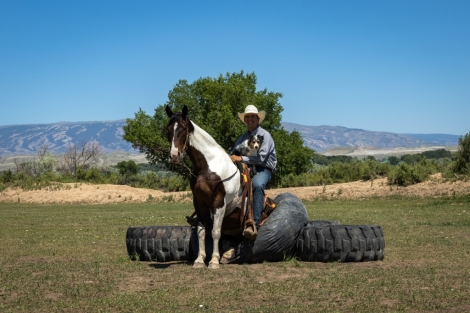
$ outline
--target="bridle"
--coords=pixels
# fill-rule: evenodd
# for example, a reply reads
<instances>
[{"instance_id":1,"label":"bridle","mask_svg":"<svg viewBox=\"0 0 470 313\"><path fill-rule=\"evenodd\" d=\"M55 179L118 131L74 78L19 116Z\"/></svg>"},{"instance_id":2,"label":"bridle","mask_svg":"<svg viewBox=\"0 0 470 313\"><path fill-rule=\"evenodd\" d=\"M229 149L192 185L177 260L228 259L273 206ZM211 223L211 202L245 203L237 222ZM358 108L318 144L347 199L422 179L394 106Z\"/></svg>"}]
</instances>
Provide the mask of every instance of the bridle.
<instances>
[{"instance_id":1,"label":"bridle","mask_svg":"<svg viewBox=\"0 0 470 313\"><path fill-rule=\"evenodd\" d=\"M184 144L182 150L181 148L181 152L178 148L178 158L182 160L183 160L184 154L188 148L188 144L190 135L189 129L188 131L188 127L187 124L184 128L186 131L186 136ZM180 162L183 163L184 165L184 162ZM175 137L174 134L173 137ZM188 121L189 123L189 120Z\"/></svg>"},{"instance_id":2,"label":"bridle","mask_svg":"<svg viewBox=\"0 0 470 313\"><path fill-rule=\"evenodd\" d=\"M184 154L188 148L188 144L190 135L190 133L188 129L188 126L184 127L186 128L186 137L184 145L181 152L179 151L178 150L178 155L181 155L181 160L184 156Z\"/></svg>"}]
</instances>

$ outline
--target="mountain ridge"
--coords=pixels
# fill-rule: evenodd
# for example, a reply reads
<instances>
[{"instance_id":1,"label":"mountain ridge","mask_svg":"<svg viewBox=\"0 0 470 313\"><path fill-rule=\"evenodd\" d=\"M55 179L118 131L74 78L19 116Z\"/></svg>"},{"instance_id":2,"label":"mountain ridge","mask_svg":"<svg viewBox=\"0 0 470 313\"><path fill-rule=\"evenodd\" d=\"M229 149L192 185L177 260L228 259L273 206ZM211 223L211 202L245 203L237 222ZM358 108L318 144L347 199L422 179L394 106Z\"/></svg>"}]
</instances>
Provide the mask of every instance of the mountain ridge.
<instances>
[{"instance_id":1,"label":"mountain ridge","mask_svg":"<svg viewBox=\"0 0 470 313\"><path fill-rule=\"evenodd\" d=\"M122 139L124 132L122 128L126 122L125 118L119 120L70 122L64 121L55 123L41 124L25 124L0 126L0 155L21 155L36 154L39 148L46 144L50 150L58 154L66 152L71 144L80 145L82 141L93 142L98 142L105 153L120 151L139 153L137 150L133 149L131 144ZM305 145L319 152L334 148L343 147L397 148L401 147L406 148L422 146L450 146L457 145L459 136L447 134L400 134L389 132L379 132L347 127L322 125L318 126L309 126L288 122L282 122L282 126L289 132L296 130L300 133Z\"/></svg>"},{"instance_id":2,"label":"mountain ridge","mask_svg":"<svg viewBox=\"0 0 470 313\"><path fill-rule=\"evenodd\" d=\"M446 134L403 134L388 132L372 131L356 128L349 128L341 126L330 126L326 125L316 126L309 126L287 122L282 122L283 127L290 132L296 130L300 133L306 146L310 147L319 152L338 147L352 147L387 148L407 148L423 146L437 146L435 145L450 146L457 145L459 136Z\"/></svg>"}]
</instances>

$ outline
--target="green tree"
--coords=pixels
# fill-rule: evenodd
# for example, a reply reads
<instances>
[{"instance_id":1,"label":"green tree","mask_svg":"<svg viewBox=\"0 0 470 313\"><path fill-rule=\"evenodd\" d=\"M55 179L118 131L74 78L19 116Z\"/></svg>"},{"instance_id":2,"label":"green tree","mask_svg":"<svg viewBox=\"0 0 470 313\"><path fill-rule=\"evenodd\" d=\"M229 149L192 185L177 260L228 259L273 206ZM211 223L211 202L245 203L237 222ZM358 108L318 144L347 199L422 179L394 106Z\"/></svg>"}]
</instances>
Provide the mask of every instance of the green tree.
<instances>
[{"instance_id":1,"label":"green tree","mask_svg":"<svg viewBox=\"0 0 470 313\"><path fill-rule=\"evenodd\" d=\"M419 154L408 154L401 156L400 160L408 164L415 164L419 162L422 158L423 157Z\"/></svg>"},{"instance_id":2,"label":"green tree","mask_svg":"<svg viewBox=\"0 0 470 313\"><path fill-rule=\"evenodd\" d=\"M8 170L2 172L2 174L0 176L0 182L4 183L8 183L13 181L14 179L13 174L11 170L12 169L8 169Z\"/></svg>"},{"instance_id":3,"label":"green tree","mask_svg":"<svg viewBox=\"0 0 470 313\"><path fill-rule=\"evenodd\" d=\"M277 157L278 157L277 172L273 175L271 184L275 186L279 185L283 176L292 175L300 175L307 172L313 168L313 160L315 156L315 151L303 145L303 141L299 132L294 130L293 132L289 133L283 129L279 129L272 132L272 135L275 142Z\"/></svg>"},{"instance_id":4,"label":"green tree","mask_svg":"<svg viewBox=\"0 0 470 313\"><path fill-rule=\"evenodd\" d=\"M313 159L313 163L316 164L327 166L330 162L328 157L320 154L315 154L315 155Z\"/></svg>"},{"instance_id":5,"label":"green tree","mask_svg":"<svg viewBox=\"0 0 470 313\"><path fill-rule=\"evenodd\" d=\"M442 149L433 150L427 151L420 153L422 156L427 158L428 159L434 159L447 158L451 158L451 152L448 150L442 148Z\"/></svg>"},{"instance_id":6,"label":"green tree","mask_svg":"<svg viewBox=\"0 0 470 313\"><path fill-rule=\"evenodd\" d=\"M58 162L53 153L47 151L43 154L39 154L38 166L38 170L39 176L47 174L52 174L56 173L56 166Z\"/></svg>"},{"instance_id":7,"label":"green tree","mask_svg":"<svg viewBox=\"0 0 470 313\"><path fill-rule=\"evenodd\" d=\"M394 165L399 165L397 164L401 161L400 160L398 157L394 156L390 156L388 159L388 160L390 164L391 165L396 166Z\"/></svg>"},{"instance_id":8,"label":"green tree","mask_svg":"<svg viewBox=\"0 0 470 313\"><path fill-rule=\"evenodd\" d=\"M281 113L283 109L278 100L283 94L276 92L272 92L265 89L256 91L257 78L254 73L245 74L242 70L240 73L229 73L213 78L201 78L190 84L185 80L180 80L168 94L168 101L164 104L156 107L152 117L140 109L135 115L134 119L127 119L124 128L124 139L145 154L150 163L163 163L169 169L180 174L187 175L188 171L184 166L174 165L169 162L169 144L166 137L168 118L165 111L165 106L169 105L174 112L181 112L183 105L188 106L190 119L210 134L223 147L228 151L232 149L237 138L246 130L246 126L238 119L237 112L243 112L247 104L253 104L260 110L265 110L267 115L261 126L272 134L279 154L278 161L279 166L283 168L282 174L296 173L310 167L313 150L304 147L299 134L289 134L281 125ZM186 166L191 167L189 159L185 158ZM297 159L291 156L298 154Z\"/></svg>"},{"instance_id":9,"label":"green tree","mask_svg":"<svg viewBox=\"0 0 470 313\"><path fill-rule=\"evenodd\" d=\"M130 161L122 161L117 163L116 167L118 168L121 175L134 175L138 173L139 171L139 166L132 160L128 160Z\"/></svg>"},{"instance_id":10,"label":"green tree","mask_svg":"<svg viewBox=\"0 0 470 313\"><path fill-rule=\"evenodd\" d=\"M455 173L464 174L468 174L470 171L470 133L467 133L464 137L460 137L459 140L459 148L457 152L455 157L454 170Z\"/></svg>"}]
</instances>

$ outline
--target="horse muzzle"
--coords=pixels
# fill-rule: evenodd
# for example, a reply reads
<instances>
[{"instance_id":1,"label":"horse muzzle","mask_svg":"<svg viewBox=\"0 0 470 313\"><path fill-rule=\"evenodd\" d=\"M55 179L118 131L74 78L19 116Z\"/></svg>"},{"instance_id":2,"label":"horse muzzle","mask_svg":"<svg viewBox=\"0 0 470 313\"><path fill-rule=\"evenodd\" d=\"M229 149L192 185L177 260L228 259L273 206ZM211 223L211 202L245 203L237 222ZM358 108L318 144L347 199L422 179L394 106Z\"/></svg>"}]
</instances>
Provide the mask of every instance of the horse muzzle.
<instances>
[{"instance_id":1,"label":"horse muzzle","mask_svg":"<svg viewBox=\"0 0 470 313\"><path fill-rule=\"evenodd\" d=\"M171 162L174 163L181 163L183 159L183 154L179 152L177 153L171 153L170 158Z\"/></svg>"}]
</instances>

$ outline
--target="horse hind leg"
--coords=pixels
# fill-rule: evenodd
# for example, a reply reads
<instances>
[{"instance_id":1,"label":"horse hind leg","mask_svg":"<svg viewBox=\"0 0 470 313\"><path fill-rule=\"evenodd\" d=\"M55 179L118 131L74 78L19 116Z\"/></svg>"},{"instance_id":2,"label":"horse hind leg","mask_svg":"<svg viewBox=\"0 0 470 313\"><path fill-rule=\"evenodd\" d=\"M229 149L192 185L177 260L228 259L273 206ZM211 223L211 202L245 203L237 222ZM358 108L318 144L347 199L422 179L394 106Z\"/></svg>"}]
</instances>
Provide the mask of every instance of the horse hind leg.
<instances>
[{"instance_id":1,"label":"horse hind leg","mask_svg":"<svg viewBox=\"0 0 470 313\"><path fill-rule=\"evenodd\" d=\"M206 256L205 245L205 227L199 224L197 227L198 240L199 246L198 256L196 260L195 260L193 264L193 268L202 268L206 267L204 261Z\"/></svg>"}]
</instances>

